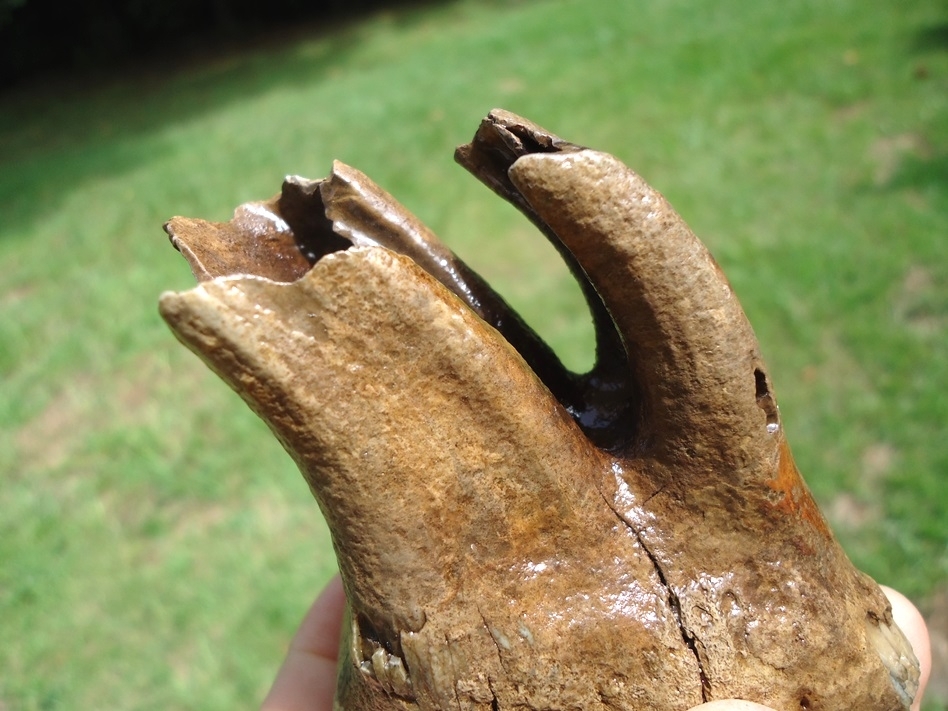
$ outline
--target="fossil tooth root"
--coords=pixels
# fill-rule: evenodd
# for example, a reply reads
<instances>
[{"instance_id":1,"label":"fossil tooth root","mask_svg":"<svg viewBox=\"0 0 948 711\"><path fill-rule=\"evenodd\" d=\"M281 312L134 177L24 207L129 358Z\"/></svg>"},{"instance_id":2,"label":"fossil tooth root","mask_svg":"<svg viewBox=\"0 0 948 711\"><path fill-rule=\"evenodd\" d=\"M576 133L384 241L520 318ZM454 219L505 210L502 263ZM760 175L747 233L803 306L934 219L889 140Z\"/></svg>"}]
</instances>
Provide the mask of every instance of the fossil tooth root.
<instances>
[{"instance_id":1,"label":"fossil tooth root","mask_svg":"<svg viewBox=\"0 0 948 711\"><path fill-rule=\"evenodd\" d=\"M341 709L624 709L674 711L715 699L735 697L760 701L782 711L851 709L894 711L908 708L917 688L918 665L877 584L856 570L836 542L792 461L767 369L739 302L712 257L660 194L614 157L567 142L515 114L495 109L455 156L464 167L523 212L557 248L583 289L596 330L597 361L589 373L572 373L494 291L390 195L357 170L338 162L324 181L287 178L278 197L241 206L228 224L175 217L165 227L200 283L190 291L162 294L159 309L179 339L225 380L264 419L299 466L329 525L349 603L335 705Z\"/></svg>"}]
</instances>

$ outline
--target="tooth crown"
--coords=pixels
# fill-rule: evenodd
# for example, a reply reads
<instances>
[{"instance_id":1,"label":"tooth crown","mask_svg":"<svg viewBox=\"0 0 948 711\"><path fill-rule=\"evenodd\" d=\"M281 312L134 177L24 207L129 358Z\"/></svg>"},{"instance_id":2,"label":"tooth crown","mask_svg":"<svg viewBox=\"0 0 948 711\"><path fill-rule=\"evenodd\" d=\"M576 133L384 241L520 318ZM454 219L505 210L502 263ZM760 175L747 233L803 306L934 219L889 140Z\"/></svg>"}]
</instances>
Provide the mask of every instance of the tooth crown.
<instances>
[{"instance_id":1,"label":"tooth crown","mask_svg":"<svg viewBox=\"0 0 948 711\"><path fill-rule=\"evenodd\" d=\"M166 228L201 283L190 292L162 294L160 310L179 338L236 390L269 425L299 466L330 526L349 604L336 704L339 709L687 709L704 701L739 696L783 709L849 709L892 711L909 707L918 666L877 585L854 569L831 534L794 466L754 334L714 260L660 195L613 157L569 144L515 115L495 110L456 158L490 187L519 207L560 249L586 294L597 332L597 364L588 374L572 374L499 297L390 196L359 172L338 162L324 182L289 178L277 199L242 206L226 225L176 218Z\"/></svg>"}]
</instances>

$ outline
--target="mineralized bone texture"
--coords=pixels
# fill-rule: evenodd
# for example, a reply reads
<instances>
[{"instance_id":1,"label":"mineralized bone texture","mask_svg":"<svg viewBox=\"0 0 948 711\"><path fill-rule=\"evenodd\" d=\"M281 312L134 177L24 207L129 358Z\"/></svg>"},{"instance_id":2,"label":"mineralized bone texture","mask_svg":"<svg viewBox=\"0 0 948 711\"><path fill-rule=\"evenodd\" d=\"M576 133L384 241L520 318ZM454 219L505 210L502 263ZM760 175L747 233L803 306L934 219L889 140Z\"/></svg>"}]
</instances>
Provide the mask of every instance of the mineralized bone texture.
<instances>
[{"instance_id":1,"label":"mineralized bone texture","mask_svg":"<svg viewBox=\"0 0 948 711\"><path fill-rule=\"evenodd\" d=\"M612 156L576 146L513 114L494 110L456 157L472 173L523 211L558 248L585 292L596 329L597 362L589 374L572 373L490 288L389 195L356 170L338 162L324 181L289 178L275 199L241 206L226 225L176 217L166 228L201 284L193 291L163 294L160 311L176 333L266 421L300 467L330 527L349 603L336 703L339 709L615 709L671 711L730 696L763 702L783 711L830 710L893 711L908 708L917 684L917 663L877 585L850 565L793 464L766 367L740 305L711 256L660 194Z\"/></svg>"}]
</instances>

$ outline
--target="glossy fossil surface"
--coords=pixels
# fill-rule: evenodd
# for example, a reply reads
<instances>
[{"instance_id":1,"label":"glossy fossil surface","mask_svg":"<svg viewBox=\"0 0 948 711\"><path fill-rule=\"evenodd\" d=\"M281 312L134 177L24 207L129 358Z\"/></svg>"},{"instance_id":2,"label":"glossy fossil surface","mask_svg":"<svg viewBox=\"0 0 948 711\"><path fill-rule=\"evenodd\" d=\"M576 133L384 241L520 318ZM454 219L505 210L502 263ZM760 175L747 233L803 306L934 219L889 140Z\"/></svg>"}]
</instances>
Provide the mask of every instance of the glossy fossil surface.
<instances>
[{"instance_id":1,"label":"glossy fossil surface","mask_svg":"<svg viewBox=\"0 0 948 711\"><path fill-rule=\"evenodd\" d=\"M473 174L520 209L558 248L585 292L596 329L597 363L588 374L571 373L500 298L389 195L352 167L337 163L326 180L288 179L276 199L241 206L226 225L176 217L166 228L201 283L193 291L163 294L160 310L179 338L230 384L270 426L305 475L331 530L349 605L336 704L343 709L686 709L707 700L737 696L782 709L905 709L914 693L918 666L877 585L853 567L833 537L794 466L767 371L751 328L718 265L660 194L614 157L569 143L512 113L493 111L456 157Z\"/></svg>"}]
</instances>

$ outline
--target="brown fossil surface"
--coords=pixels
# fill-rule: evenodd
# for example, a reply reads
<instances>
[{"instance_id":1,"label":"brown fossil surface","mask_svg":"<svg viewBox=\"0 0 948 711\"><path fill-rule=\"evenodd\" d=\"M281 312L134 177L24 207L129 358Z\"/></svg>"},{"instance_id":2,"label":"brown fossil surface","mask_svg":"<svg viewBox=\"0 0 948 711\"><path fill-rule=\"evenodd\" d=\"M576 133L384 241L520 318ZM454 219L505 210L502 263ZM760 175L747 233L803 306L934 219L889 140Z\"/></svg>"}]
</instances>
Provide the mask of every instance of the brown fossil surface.
<instances>
[{"instance_id":1,"label":"brown fossil surface","mask_svg":"<svg viewBox=\"0 0 948 711\"><path fill-rule=\"evenodd\" d=\"M784 711L907 709L917 686L917 663L876 583L854 568L832 535L792 461L770 380L751 327L720 268L662 196L614 157L566 142L524 119L497 109L482 122L472 142L457 149L457 161L518 208L557 246L586 294L596 331L597 361L590 373L573 374L497 295L396 201L357 170L337 162L326 180L287 179L279 197L239 207L229 224L175 217L165 228L201 283L190 292L162 294L160 311L176 333L264 419L300 467L330 527L349 605L336 700L339 709L586 709L685 710L704 701L734 697L754 700Z\"/></svg>"}]
</instances>

